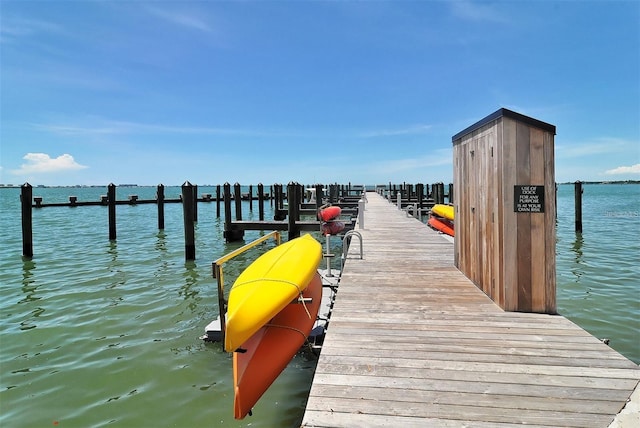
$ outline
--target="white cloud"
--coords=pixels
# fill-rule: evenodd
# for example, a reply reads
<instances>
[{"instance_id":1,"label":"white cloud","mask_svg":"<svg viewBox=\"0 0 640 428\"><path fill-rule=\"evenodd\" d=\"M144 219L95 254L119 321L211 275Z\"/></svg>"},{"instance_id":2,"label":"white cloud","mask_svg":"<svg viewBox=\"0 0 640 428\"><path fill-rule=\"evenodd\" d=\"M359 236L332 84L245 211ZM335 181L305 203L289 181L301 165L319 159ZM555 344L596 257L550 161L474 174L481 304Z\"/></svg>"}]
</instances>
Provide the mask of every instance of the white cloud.
<instances>
[{"instance_id":1,"label":"white cloud","mask_svg":"<svg viewBox=\"0 0 640 428\"><path fill-rule=\"evenodd\" d=\"M605 171L605 174L611 175L630 174L640 174L640 163L635 165L627 166L622 166L609 170Z\"/></svg>"},{"instance_id":2,"label":"white cloud","mask_svg":"<svg viewBox=\"0 0 640 428\"><path fill-rule=\"evenodd\" d=\"M63 28L56 24L44 21L10 16L3 20L3 24L0 28L0 42L5 43L9 43L18 41L24 38L40 34L48 35L51 34L60 34L64 33Z\"/></svg>"},{"instance_id":3,"label":"white cloud","mask_svg":"<svg viewBox=\"0 0 640 428\"><path fill-rule=\"evenodd\" d=\"M67 154L60 155L56 158L51 158L48 154L42 153L28 153L23 157L27 162L21 165L19 169L11 171L16 175L60 172L76 170L88 168L88 167L77 163L71 155Z\"/></svg>"},{"instance_id":4,"label":"white cloud","mask_svg":"<svg viewBox=\"0 0 640 428\"><path fill-rule=\"evenodd\" d=\"M74 123L31 123L33 127L59 135L93 136L100 135L108 135L155 134L159 133L166 134L219 135L230 135L259 137L264 136L270 137L287 136L302 136L294 131L265 130L261 129L223 128L200 126L186 126L135 122L119 121L96 118L87 118Z\"/></svg>"},{"instance_id":5,"label":"white cloud","mask_svg":"<svg viewBox=\"0 0 640 428\"><path fill-rule=\"evenodd\" d=\"M394 129L376 130L363 133L359 136L363 138L384 137L404 135L408 135L423 134L427 132L431 129L431 125L419 124L421 125L416 125L398 129Z\"/></svg>"},{"instance_id":6,"label":"white cloud","mask_svg":"<svg viewBox=\"0 0 640 428\"><path fill-rule=\"evenodd\" d=\"M452 149L439 149L430 154L419 157L400 159L394 159L378 162L374 164L373 169L374 170L383 172L387 174L392 174L406 172L414 170L422 170L437 166L452 165Z\"/></svg>"},{"instance_id":7,"label":"white cloud","mask_svg":"<svg viewBox=\"0 0 640 428\"><path fill-rule=\"evenodd\" d=\"M470 1L455 1L448 3L451 5L453 14L459 18L466 20L480 22L486 22L505 23L509 21L500 13L499 13L497 9L490 4Z\"/></svg>"},{"instance_id":8,"label":"white cloud","mask_svg":"<svg viewBox=\"0 0 640 428\"><path fill-rule=\"evenodd\" d=\"M206 32L211 32L212 28L199 17L194 14L190 14L182 12L163 10L159 8L150 6L146 8L149 12L157 17L173 24L185 27L191 29Z\"/></svg>"},{"instance_id":9,"label":"white cloud","mask_svg":"<svg viewBox=\"0 0 640 428\"><path fill-rule=\"evenodd\" d=\"M564 144L558 144L555 146L558 157L571 158L589 156L595 156L604 154L619 153L623 153L637 146L637 144L629 140L625 140L617 138L605 137L597 138L589 141L577 143L573 142L568 142Z\"/></svg>"}]
</instances>

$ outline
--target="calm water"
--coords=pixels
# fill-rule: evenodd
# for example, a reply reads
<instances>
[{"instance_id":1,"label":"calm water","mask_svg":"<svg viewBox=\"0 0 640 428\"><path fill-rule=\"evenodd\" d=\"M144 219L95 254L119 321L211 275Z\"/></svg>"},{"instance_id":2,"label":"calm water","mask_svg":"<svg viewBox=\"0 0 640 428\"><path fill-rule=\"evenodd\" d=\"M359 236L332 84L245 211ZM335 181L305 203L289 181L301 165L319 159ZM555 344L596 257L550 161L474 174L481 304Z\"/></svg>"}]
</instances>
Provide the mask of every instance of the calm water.
<instances>
[{"instance_id":1,"label":"calm water","mask_svg":"<svg viewBox=\"0 0 640 428\"><path fill-rule=\"evenodd\" d=\"M207 323L217 315L216 283L211 274L211 261L243 244L226 244L222 237L223 220L216 218L216 203L198 205L196 261L185 263L181 204L168 204L165 208L165 231L158 231L156 205L119 206L117 210L118 240L108 242L107 207L47 208L34 210L34 259L22 259L19 189L0 189L0 426L23 427L41 426L80 427L120 426L125 427L182 427L205 426L236 427L294 427L300 424L316 361L311 354L299 354L255 407L253 416L241 421L234 421L230 354L223 352L220 344L207 344L198 339ZM612 347L640 364L640 324L639 277L640 185L586 185L584 193L584 232L578 236L574 231L573 185L558 187L558 310L597 337L610 339ZM67 201L70 194L82 201L96 200L107 191L102 188L62 189L35 189L34 196L43 196L45 202ZM225 265L225 278L228 285L256 255L255 251ZM155 188L118 188L118 200L136 193L141 199L154 198ZM257 204L250 213L247 201L243 207L244 217L258 219ZM164 189L167 199L179 196L179 187ZM260 232L246 232L245 242L260 236ZM267 203L266 219L274 217ZM201 187L199 193L215 191ZM339 252L339 241L331 252Z\"/></svg>"}]
</instances>

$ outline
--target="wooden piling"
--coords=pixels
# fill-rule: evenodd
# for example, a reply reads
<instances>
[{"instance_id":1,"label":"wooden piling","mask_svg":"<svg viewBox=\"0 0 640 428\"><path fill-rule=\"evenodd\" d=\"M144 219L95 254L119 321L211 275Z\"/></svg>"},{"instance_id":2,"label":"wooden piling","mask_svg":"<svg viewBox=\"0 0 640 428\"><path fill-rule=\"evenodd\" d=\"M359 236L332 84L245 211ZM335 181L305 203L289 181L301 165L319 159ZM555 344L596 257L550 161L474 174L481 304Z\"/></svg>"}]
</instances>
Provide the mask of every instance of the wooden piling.
<instances>
[{"instance_id":1,"label":"wooden piling","mask_svg":"<svg viewBox=\"0 0 640 428\"><path fill-rule=\"evenodd\" d=\"M158 230L164 230L164 218L165 220L164 213L164 201L165 197L164 192L164 185L160 184L157 187L156 198L157 202L158 218Z\"/></svg>"},{"instance_id":2,"label":"wooden piling","mask_svg":"<svg viewBox=\"0 0 640 428\"><path fill-rule=\"evenodd\" d=\"M197 196L198 192L198 186L196 185L192 185L192 193L193 193L191 202L193 206L193 221L197 223L198 219L198 213L197 204L198 200Z\"/></svg>"},{"instance_id":3,"label":"wooden piling","mask_svg":"<svg viewBox=\"0 0 640 428\"><path fill-rule=\"evenodd\" d=\"M420 213L421 213L417 218L421 218L422 215L422 211L424 207L424 198L423 200L424 185L420 183L419 183L417 184L416 185L416 193L418 208L420 209Z\"/></svg>"},{"instance_id":4,"label":"wooden piling","mask_svg":"<svg viewBox=\"0 0 640 428\"><path fill-rule=\"evenodd\" d=\"M577 181L574 183L575 203L575 231L580 233L583 231L582 222L582 201L583 187L581 181Z\"/></svg>"},{"instance_id":5,"label":"wooden piling","mask_svg":"<svg viewBox=\"0 0 640 428\"><path fill-rule=\"evenodd\" d=\"M107 186L108 211L109 233L109 240L111 241L116 240L116 188L115 184L111 183Z\"/></svg>"},{"instance_id":6,"label":"wooden piling","mask_svg":"<svg viewBox=\"0 0 640 428\"><path fill-rule=\"evenodd\" d=\"M249 185L248 193L249 205L249 210L252 211L253 209L253 186L251 185Z\"/></svg>"},{"instance_id":7,"label":"wooden piling","mask_svg":"<svg viewBox=\"0 0 640 428\"><path fill-rule=\"evenodd\" d=\"M297 226L296 221L299 217L299 205L300 201L299 196L299 187L295 182L290 182L287 187L288 213L288 240L291 240L300 236L300 230Z\"/></svg>"},{"instance_id":8,"label":"wooden piling","mask_svg":"<svg viewBox=\"0 0 640 428\"><path fill-rule=\"evenodd\" d=\"M233 229L232 209L231 204L231 187L230 183L226 182L223 186L224 210L225 219L224 220L224 228L223 235L226 241L229 242L238 241L242 239L244 235L244 231L242 230Z\"/></svg>"},{"instance_id":9,"label":"wooden piling","mask_svg":"<svg viewBox=\"0 0 640 428\"><path fill-rule=\"evenodd\" d=\"M32 217L32 201L33 187L28 183L26 183L21 186L21 200L22 222L23 253L23 256L29 258L33 257L33 247L32 230L33 226Z\"/></svg>"},{"instance_id":10,"label":"wooden piling","mask_svg":"<svg viewBox=\"0 0 640 428\"><path fill-rule=\"evenodd\" d=\"M220 217L220 213L221 193L221 187L222 186L218 185L216 187L216 217L218 218Z\"/></svg>"},{"instance_id":11,"label":"wooden piling","mask_svg":"<svg viewBox=\"0 0 640 428\"><path fill-rule=\"evenodd\" d=\"M274 220L279 221L283 221L286 217L286 213L283 208L284 202L284 193L282 184L274 184L275 196L275 207Z\"/></svg>"},{"instance_id":12,"label":"wooden piling","mask_svg":"<svg viewBox=\"0 0 640 428\"><path fill-rule=\"evenodd\" d=\"M264 185L260 182L257 186L258 195L258 199L259 219L260 221L264 221Z\"/></svg>"},{"instance_id":13,"label":"wooden piling","mask_svg":"<svg viewBox=\"0 0 640 428\"><path fill-rule=\"evenodd\" d=\"M240 184L236 182L234 185L234 194L235 212L236 214L235 219L238 221L242 220L242 203L241 188Z\"/></svg>"},{"instance_id":14,"label":"wooden piling","mask_svg":"<svg viewBox=\"0 0 640 428\"><path fill-rule=\"evenodd\" d=\"M444 183L440 182L432 184L434 203L439 204L444 204Z\"/></svg>"},{"instance_id":15,"label":"wooden piling","mask_svg":"<svg viewBox=\"0 0 640 428\"><path fill-rule=\"evenodd\" d=\"M323 189L323 185L321 184L317 184L315 185L316 193L316 210L319 210L323 203L324 196Z\"/></svg>"},{"instance_id":16,"label":"wooden piling","mask_svg":"<svg viewBox=\"0 0 640 428\"><path fill-rule=\"evenodd\" d=\"M195 260L196 256L195 245L194 208L194 198L195 200L194 186L187 181L182 186L183 216L184 224L185 246L185 260Z\"/></svg>"}]
</instances>

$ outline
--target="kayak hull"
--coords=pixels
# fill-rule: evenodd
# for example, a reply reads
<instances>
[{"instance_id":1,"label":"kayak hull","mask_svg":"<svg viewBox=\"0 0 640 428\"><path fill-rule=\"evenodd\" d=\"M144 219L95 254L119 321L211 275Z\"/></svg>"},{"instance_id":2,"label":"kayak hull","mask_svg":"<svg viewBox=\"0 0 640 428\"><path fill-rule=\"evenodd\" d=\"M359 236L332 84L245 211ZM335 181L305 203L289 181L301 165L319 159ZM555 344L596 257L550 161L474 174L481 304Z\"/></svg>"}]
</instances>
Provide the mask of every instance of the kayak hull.
<instances>
[{"instance_id":1,"label":"kayak hull","mask_svg":"<svg viewBox=\"0 0 640 428\"><path fill-rule=\"evenodd\" d=\"M315 323L322 298L322 282L320 276L317 272L303 293L304 303L291 303L274 317L269 323L262 327L243 344L242 352L233 353L234 395L234 418L243 419L284 369L299 350L305 342Z\"/></svg>"},{"instance_id":2,"label":"kayak hull","mask_svg":"<svg viewBox=\"0 0 640 428\"><path fill-rule=\"evenodd\" d=\"M428 221L428 225L434 229L438 231L446 234L453 237L455 236L454 225L446 219L442 219L434 216L431 216Z\"/></svg>"},{"instance_id":3,"label":"kayak hull","mask_svg":"<svg viewBox=\"0 0 640 428\"><path fill-rule=\"evenodd\" d=\"M455 216L454 211L454 207L450 205L440 204L435 204L431 210L432 214L450 221L453 221Z\"/></svg>"},{"instance_id":4,"label":"kayak hull","mask_svg":"<svg viewBox=\"0 0 640 428\"><path fill-rule=\"evenodd\" d=\"M244 270L234 283L229 294L225 334L225 350L232 352L238 348L293 300L300 296L314 276L322 258L322 245L308 234L273 248L262 255Z\"/></svg>"}]
</instances>

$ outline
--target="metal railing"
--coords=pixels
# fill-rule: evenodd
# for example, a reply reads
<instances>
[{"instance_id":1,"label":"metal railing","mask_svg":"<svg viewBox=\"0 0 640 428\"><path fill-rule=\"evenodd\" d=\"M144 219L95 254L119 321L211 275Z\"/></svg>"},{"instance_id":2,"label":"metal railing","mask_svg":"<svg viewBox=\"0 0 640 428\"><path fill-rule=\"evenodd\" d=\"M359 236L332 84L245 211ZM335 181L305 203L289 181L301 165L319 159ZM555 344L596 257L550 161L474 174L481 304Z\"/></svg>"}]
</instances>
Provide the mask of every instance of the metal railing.
<instances>
[{"instance_id":1,"label":"metal railing","mask_svg":"<svg viewBox=\"0 0 640 428\"><path fill-rule=\"evenodd\" d=\"M226 317L227 301L224 295L224 283L223 264L243 253L272 238L276 240L276 245L280 245L281 241L281 235L279 231L273 231L219 258L212 263L212 271L213 277L217 279L218 293L219 316L222 340L224 343L224 338L226 326Z\"/></svg>"},{"instance_id":2,"label":"metal railing","mask_svg":"<svg viewBox=\"0 0 640 428\"><path fill-rule=\"evenodd\" d=\"M347 252L350 245L351 238L354 236L359 239L359 259L363 259L363 241L361 233L354 230L346 232L343 238L343 248L341 258L341 271L343 270L346 259Z\"/></svg>"}]
</instances>

